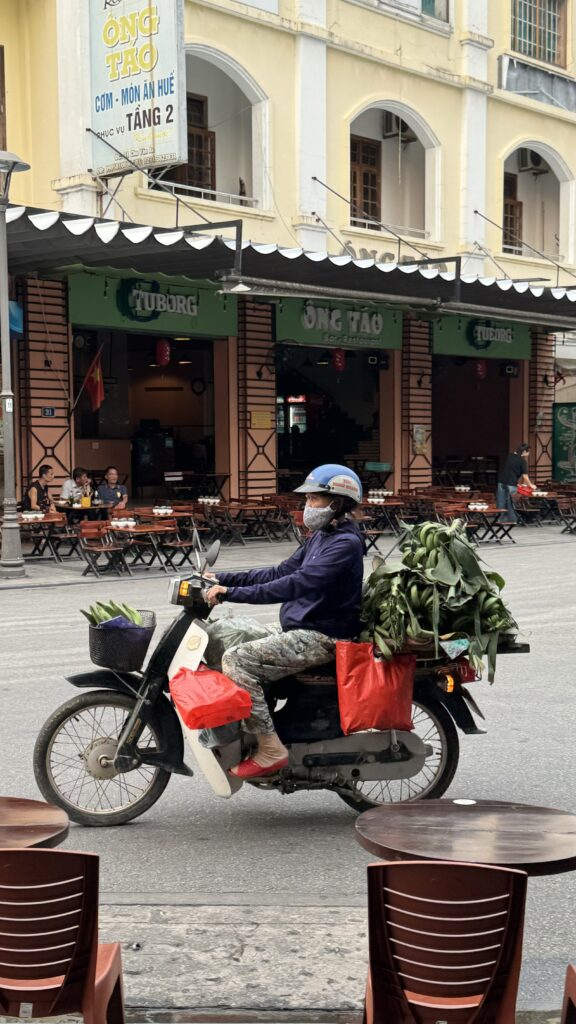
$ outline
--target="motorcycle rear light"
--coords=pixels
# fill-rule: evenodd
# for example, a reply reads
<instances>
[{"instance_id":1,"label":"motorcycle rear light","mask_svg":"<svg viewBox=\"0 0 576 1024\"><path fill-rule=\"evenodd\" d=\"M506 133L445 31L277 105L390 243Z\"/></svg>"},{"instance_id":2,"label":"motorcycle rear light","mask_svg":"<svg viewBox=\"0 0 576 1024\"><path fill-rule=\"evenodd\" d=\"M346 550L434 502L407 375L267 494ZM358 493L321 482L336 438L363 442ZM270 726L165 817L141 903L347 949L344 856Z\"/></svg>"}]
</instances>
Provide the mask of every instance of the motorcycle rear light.
<instances>
[{"instance_id":1,"label":"motorcycle rear light","mask_svg":"<svg viewBox=\"0 0 576 1024\"><path fill-rule=\"evenodd\" d=\"M455 680L453 676L449 674L445 674L440 678L438 686L445 692L448 693L453 693L456 685Z\"/></svg>"}]
</instances>

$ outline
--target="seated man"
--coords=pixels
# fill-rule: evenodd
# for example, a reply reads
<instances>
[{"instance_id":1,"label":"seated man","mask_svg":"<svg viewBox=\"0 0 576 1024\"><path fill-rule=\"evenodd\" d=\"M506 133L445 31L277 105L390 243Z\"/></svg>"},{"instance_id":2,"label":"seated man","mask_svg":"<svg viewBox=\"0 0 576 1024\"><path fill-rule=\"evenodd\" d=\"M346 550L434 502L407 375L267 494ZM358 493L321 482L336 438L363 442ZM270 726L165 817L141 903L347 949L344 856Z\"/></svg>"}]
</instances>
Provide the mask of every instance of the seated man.
<instances>
[{"instance_id":1,"label":"seated man","mask_svg":"<svg viewBox=\"0 0 576 1024\"><path fill-rule=\"evenodd\" d=\"M42 464L39 468L39 472L38 479L34 481L25 494L23 501L23 511L44 512L55 511L55 507L49 492L49 486L53 479L54 475L54 471L52 466L48 464Z\"/></svg>"},{"instance_id":2,"label":"seated man","mask_svg":"<svg viewBox=\"0 0 576 1024\"><path fill-rule=\"evenodd\" d=\"M107 504L111 504L115 507L122 509L126 508L128 500L128 495L127 488L123 485L118 483L118 470L113 466L108 466L105 471L104 476L104 480L97 489L97 496L100 502Z\"/></svg>"},{"instance_id":3,"label":"seated man","mask_svg":"<svg viewBox=\"0 0 576 1024\"><path fill-rule=\"evenodd\" d=\"M281 630L263 638L241 644L224 654L221 671L252 695L252 713L246 727L257 735L257 752L231 771L240 778L247 779L274 773L288 763L288 753L275 731L261 683L278 680L309 667L328 663L334 659L336 639L354 639L362 629L359 618L362 593L364 543L359 528L347 515L362 501L362 486L356 473L344 466L329 464L313 470L298 491L307 495L303 523L312 534L303 546L279 566L243 572L218 573L218 584L210 588L205 597L211 606L222 600L236 603L263 604L282 603L280 614Z\"/></svg>"},{"instance_id":4,"label":"seated man","mask_svg":"<svg viewBox=\"0 0 576 1024\"><path fill-rule=\"evenodd\" d=\"M62 502L67 502L71 500L78 501L84 496L92 496L92 487L90 478L87 470L82 467L75 467L72 472L72 477L65 480L63 484L60 497Z\"/></svg>"}]
</instances>

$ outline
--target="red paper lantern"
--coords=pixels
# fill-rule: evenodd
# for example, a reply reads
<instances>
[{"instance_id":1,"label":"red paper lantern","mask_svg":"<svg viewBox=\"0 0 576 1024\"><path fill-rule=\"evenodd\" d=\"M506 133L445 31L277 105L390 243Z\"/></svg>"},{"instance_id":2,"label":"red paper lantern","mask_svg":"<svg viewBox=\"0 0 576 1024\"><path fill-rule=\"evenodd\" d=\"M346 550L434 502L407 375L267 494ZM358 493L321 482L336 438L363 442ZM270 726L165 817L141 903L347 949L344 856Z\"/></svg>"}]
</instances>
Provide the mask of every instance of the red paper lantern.
<instances>
[{"instance_id":1,"label":"red paper lantern","mask_svg":"<svg viewBox=\"0 0 576 1024\"><path fill-rule=\"evenodd\" d=\"M476 361L476 374L479 380L485 380L487 375L487 365L486 360L481 359Z\"/></svg>"},{"instance_id":2,"label":"red paper lantern","mask_svg":"<svg viewBox=\"0 0 576 1024\"><path fill-rule=\"evenodd\" d=\"M332 363L333 367L336 371L341 372L345 370L346 360L346 355L344 349L339 348L332 350Z\"/></svg>"},{"instance_id":3,"label":"red paper lantern","mask_svg":"<svg viewBox=\"0 0 576 1024\"><path fill-rule=\"evenodd\" d=\"M159 339L156 344L156 357L155 361L158 366L166 366L170 363L171 353L171 348L170 341L166 339Z\"/></svg>"}]
</instances>

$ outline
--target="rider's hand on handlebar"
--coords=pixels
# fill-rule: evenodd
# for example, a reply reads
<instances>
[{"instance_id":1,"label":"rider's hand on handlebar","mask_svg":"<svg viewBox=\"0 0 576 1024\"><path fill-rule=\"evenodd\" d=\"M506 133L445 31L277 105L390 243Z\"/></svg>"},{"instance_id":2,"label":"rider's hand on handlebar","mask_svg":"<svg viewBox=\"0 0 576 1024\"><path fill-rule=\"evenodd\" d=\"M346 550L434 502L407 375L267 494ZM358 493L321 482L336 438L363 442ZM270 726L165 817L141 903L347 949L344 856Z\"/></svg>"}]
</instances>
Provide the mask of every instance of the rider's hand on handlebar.
<instances>
[{"instance_id":1,"label":"rider's hand on handlebar","mask_svg":"<svg viewBox=\"0 0 576 1024\"><path fill-rule=\"evenodd\" d=\"M205 599L209 606L213 607L221 601L228 590L225 586L215 585L208 590L205 595Z\"/></svg>"}]
</instances>

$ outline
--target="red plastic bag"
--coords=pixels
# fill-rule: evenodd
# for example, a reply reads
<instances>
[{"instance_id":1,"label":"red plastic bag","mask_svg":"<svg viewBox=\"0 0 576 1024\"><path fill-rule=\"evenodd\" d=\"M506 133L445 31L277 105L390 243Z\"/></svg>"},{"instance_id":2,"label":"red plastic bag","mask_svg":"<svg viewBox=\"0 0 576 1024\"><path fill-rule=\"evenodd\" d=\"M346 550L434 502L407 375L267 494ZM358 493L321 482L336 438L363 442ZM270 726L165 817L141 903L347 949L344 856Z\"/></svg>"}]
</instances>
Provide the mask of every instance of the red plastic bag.
<instances>
[{"instance_id":1,"label":"red plastic bag","mask_svg":"<svg viewBox=\"0 0 576 1024\"><path fill-rule=\"evenodd\" d=\"M338 641L336 645L336 667L340 718L342 729L345 735L370 729L383 730L394 729L408 731L412 729L412 700L416 663L415 655L398 655L388 661L375 655L373 644Z\"/></svg>"},{"instance_id":2,"label":"red plastic bag","mask_svg":"<svg viewBox=\"0 0 576 1024\"><path fill-rule=\"evenodd\" d=\"M247 718L251 714L252 703L250 695L225 675L202 665L195 671L182 667L169 682L171 696L182 719L188 728L196 730L216 727Z\"/></svg>"},{"instance_id":3,"label":"red plastic bag","mask_svg":"<svg viewBox=\"0 0 576 1024\"><path fill-rule=\"evenodd\" d=\"M517 494L522 497L528 497L532 496L533 491L530 485L518 484L517 489Z\"/></svg>"}]
</instances>

